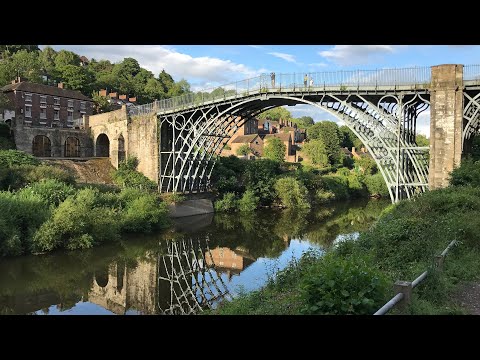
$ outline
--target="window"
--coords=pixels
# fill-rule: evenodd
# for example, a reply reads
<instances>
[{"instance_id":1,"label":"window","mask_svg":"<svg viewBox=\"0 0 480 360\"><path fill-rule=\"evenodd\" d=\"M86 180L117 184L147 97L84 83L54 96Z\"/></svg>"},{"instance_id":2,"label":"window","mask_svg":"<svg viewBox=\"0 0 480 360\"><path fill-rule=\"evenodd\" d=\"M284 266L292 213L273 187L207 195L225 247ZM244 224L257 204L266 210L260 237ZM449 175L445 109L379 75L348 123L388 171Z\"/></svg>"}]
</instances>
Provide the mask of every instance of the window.
<instances>
[{"instance_id":1,"label":"window","mask_svg":"<svg viewBox=\"0 0 480 360\"><path fill-rule=\"evenodd\" d=\"M54 98L54 105L56 106L60 106L60 98Z\"/></svg>"},{"instance_id":2,"label":"window","mask_svg":"<svg viewBox=\"0 0 480 360\"><path fill-rule=\"evenodd\" d=\"M81 102L80 105L80 109L81 111L85 111L86 107L86 103L85 102Z\"/></svg>"},{"instance_id":3,"label":"window","mask_svg":"<svg viewBox=\"0 0 480 360\"><path fill-rule=\"evenodd\" d=\"M25 94L25 102L32 102L32 94Z\"/></svg>"},{"instance_id":4,"label":"window","mask_svg":"<svg viewBox=\"0 0 480 360\"><path fill-rule=\"evenodd\" d=\"M69 108L73 108L74 104L73 100L68 100L68 106Z\"/></svg>"},{"instance_id":5,"label":"window","mask_svg":"<svg viewBox=\"0 0 480 360\"><path fill-rule=\"evenodd\" d=\"M67 120L69 121L73 121L73 111L70 111L69 109L68 114Z\"/></svg>"},{"instance_id":6,"label":"window","mask_svg":"<svg viewBox=\"0 0 480 360\"><path fill-rule=\"evenodd\" d=\"M31 111L32 107L31 105L25 105L25 117L31 117L32 115Z\"/></svg>"},{"instance_id":7,"label":"window","mask_svg":"<svg viewBox=\"0 0 480 360\"><path fill-rule=\"evenodd\" d=\"M46 119L47 115L46 117L46 108L41 108L40 111L40 119Z\"/></svg>"},{"instance_id":8,"label":"window","mask_svg":"<svg viewBox=\"0 0 480 360\"><path fill-rule=\"evenodd\" d=\"M59 110L54 110L54 120L59 120Z\"/></svg>"},{"instance_id":9,"label":"window","mask_svg":"<svg viewBox=\"0 0 480 360\"><path fill-rule=\"evenodd\" d=\"M46 104L47 100L46 102L46 96L44 96L40 95L40 103L42 104Z\"/></svg>"}]
</instances>

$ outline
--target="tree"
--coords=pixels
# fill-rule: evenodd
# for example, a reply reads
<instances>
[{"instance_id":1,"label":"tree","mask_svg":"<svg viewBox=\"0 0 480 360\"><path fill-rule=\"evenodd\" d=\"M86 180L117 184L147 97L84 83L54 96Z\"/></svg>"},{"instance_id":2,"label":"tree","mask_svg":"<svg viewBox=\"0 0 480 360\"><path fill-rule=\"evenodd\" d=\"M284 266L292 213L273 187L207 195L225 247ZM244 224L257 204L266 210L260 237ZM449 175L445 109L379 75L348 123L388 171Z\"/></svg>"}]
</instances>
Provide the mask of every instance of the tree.
<instances>
[{"instance_id":1,"label":"tree","mask_svg":"<svg viewBox=\"0 0 480 360\"><path fill-rule=\"evenodd\" d=\"M282 107L278 107L276 108L270 109L262 113L257 117L260 119L269 119L275 121L279 121L280 119L285 120L289 120L292 118L290 113L286 108Z\"/></svg>"},{"instance_id":2,"label":"tree","mask_svg":"<svg viewBox=\"0 0 480 360\"><path fill-rule=\"evenodd\" d=\"M41 69L44 73L48 74L50 78L57 79L59 78L59 73L56 69L55 62L55 60L57 53L54 49L48 46L43 49L43 50L39 52L39 61Z\"/></svg>"},{"instance_id":3,"label":"tree","mask_svg":"<svg viewBox=\"0 0 480 360\"><path fill-rule=\"evenodd\" d=\"M103 96L100 96L97 91L93 91L93 92L91 97L95 104L94 114L95 113L96 114L111 111L112 109L112 105L108 102L108 98Z\"/></svg>"},{"instance_id":4,"label":"tree","mask_svg":"<svg viewBox=\"0 0 480 360\"><path fill-rule=\"evenodd\" d=\"M322 167L326 167L329 163L328 155L326 150L325 145L321 139L312 139L305 143L302 149L311 161L314 164Z\"/></svg>"},{"instance_id":5,"label":"tree","mask_svg":"<svg viewBox=\"0 0 480 360\"><path fill-rule=\"evenodd\" d=\"M93 80L93 75L85 67L79 66L70 65L66 65L62 67L60 72L62 81L65 83L66 87L73 90L77 90L81 91L85 93L89 93L88 88Z\"/></svg>"},{"instance_id":6,"label":"tree","mask_svg":"<svg viewBox=\"0 0 480 360\"><path fill-rule=\"evenodd\" d=\"M421 134L417 134L416 137L416 142L418 146L423 147L428 147L429 145L429 140L425 135Z\"/></svg>"},{"instance_id":7,"label":"tree","mask_svg":"<svg viewBox=\"0 0 480 360\"><path fill-rule=\"evenodd\" d=\"M185 94L190 93L190 85L185 79L181 79L181 80L173 84L169 91L168 92L169 97L177 96Z\"/></svg>"},{"instance_id":8,"label":"tree","mask_svg":"<svg viewBox=\"0 0 480 360\"><path fill-rule=\"evenodd\" d=\"M264 157L268 159L280 162L283 162L285 157L286 147L286 146L281 139L275 137L271 139L268 139L266 144L264 148Z\"/></svg>"},{"instance_id":9,"label":"tree","mask_svg":"<svg viewBox=\"0 0 480 360\"><path fill-rule=\"evenodd\" d=\"M162 99L166 97L166 95L163 91L163 87L161 83L156 79L154 78L150 78L152 79L148 79L143 91L144 95L147 100L147 101L152 102L157 99Z\"/></svg>"},{"instance_id":10,"label":"tree","mask_svg":"<svg viewBox=\"0 0 480 360\"><path fill-rule=\"evenodd\" d=\"M298 127L303 128L307 128L311 126L315 123L312 117L308 116L304 116L297 119L293 119L293 120L297 125Z\"/></svg>"},{"instance_id":11,"label":"tree","mask_svg":"<svg viewBox=\"0 0 480 360\"><path fill-rule=\"evenodd\" d=\"M307 135L310 140L321 139L325 146L329 160L331 165L337 164L340 160L340 132L338 126L335 122L329 121L321 121L311 126L307 131Z\"/></svg>"},{"instance_id":12,"label":"tree","mask_svg":"<svg viewBox=\"0 0 480 360\"><path fill-rule=\"evenodd\" d=\"M167 94L174 84L174 81L171 75L165 72L165 70L162 70L162 71L159 75L158 79L162 85L163 87L163 91L166 95Z\"/></svg>"},{"instance_id":13,"label":"tree","mask_svg":"<svg viewBox=\"0 0 480 360\"><path fill-rule=\"evenodd\" d=\"M0 59L11 56L12 55L19 51L24 50L28 52L35 52L39 51L39 49L38 45L0 45Z\"/></svg>"},{"instance_id":14,"label":"tree","mask_svg":"<svg viewBox=\"0 0 480 360\"><path fill-rule=\"evenodd\" d=\"M136 60L132 58L125 58L122 62L115 64L112 70L112 74L118 77L120 77L127 80L131 80L132 79L140 72L141 68L137 60Z\"/></svg>"},{"instance_id":15,"label":"tree","mask_svg":"<svg viewBox=\"0 0 480 360\"><path fill-rule=\"evenodd\" d=\"M58 71L61 71L64 66L68 65L79 66L80 64L80 56L70 51L65 50L61 50L56 54L55 61L55 66Z\"/></svg>"},{"instance_id":16,"label":"tree","mask_svg":"<svg viewBox=\"0 0 480 360\"><path fill-rule=\"evenodd\" d=\"M237 149L236 154L241 156L245 156L249 154L251 150L248 144L243 144Z\"/></svg>"},{"instance_id":17,"label":"tree","mask_svg":"<svg viewBox=\"0 0 480 360\"><path fill-rule=\"evenodd\" d=\"M361 141L348 126L344 125L343 125L339 128L340 132L341 146L342 147L350 149L353 147L359 149L363 147L363 143Z\"/></svg>"}]
</instances>

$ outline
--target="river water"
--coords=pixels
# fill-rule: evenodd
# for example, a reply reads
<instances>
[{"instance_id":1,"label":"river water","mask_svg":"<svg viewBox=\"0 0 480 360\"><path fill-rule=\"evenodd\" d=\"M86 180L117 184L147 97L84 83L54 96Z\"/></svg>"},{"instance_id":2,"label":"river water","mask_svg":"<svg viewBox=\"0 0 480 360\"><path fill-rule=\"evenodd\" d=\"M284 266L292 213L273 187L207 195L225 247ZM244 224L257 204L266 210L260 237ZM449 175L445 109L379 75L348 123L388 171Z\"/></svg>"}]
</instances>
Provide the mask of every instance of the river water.
<instances>
[{"instance_id":1,"label":"river water","mask_svg":"<svg viewBox=\"0 0 480 360\"><path fill-rule=\"evenodd\" d=\"M236 296L240 293L258 289L279 270L308 250L325 251L338 241L351 239L369 228L389 202L377 200L371 200L328 205L313 209L305 213L283 210L263 210L250 214L213 214L177 219L170 229L155 234L126 236L119 243L106 245L82 251L60 252L43 255L34 255L0 260L0 314L66 314L194 314Z\"/></svg>"}]
</instances>

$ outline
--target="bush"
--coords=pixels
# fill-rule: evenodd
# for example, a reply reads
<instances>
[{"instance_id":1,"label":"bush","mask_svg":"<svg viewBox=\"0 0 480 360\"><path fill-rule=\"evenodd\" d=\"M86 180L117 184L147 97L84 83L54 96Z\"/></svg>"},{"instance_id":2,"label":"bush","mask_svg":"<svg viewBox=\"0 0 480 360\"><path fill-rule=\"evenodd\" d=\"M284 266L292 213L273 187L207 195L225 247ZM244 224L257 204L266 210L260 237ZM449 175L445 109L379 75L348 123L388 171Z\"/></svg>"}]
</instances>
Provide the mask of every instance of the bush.
<instances>
[{"instance_id":1,"label":"bush","mask_svg":"<svg viewBox=\"0 0 480 360\"><path fill-rule=\"evenodd\" d=\"M310 207L308 200L308 192L306 187L300 182L294 178L290 177L286 177L277 180L275 184L275 190L278 196L281 200L282 204L288 208L294 208L305 209Z\"/></svg>"},{"instance_id":2,"label":"bush","mask_svg":"<svg viewBox=\"0 0 480 360\"><path fill-rule=\"evenodd\" d=\"M0 192L0 256L13 256L20 255L26 252L30 252L31 246L31 239L33 235L43 222L47 220L51 213L50 209L42 198L35 194L16 194L8 192Z\"/></svg>"},{"instance_id":3,"label":"bush","mask_svg":"<svg viewBox=\"0 0 480 360\"><path fill-rule=\"evenodd\" d=\"M121 222L121 229L125 232L150 232L155 229L159 229L167 226L168 222L168 208L166 202L161 202L157 195L142 192L135 189L124 189L119 195L119 199L123 207Z\"/></svg>"},{"instance_id":4,"label":"bush","mask_svg":"<svg viewBox=\"0 0 480 360\"><path fill-rule=\"evenodd\" d=\"M323 175L322 178L322 188L331 192L335 195L335 200L344 200L350 198L349 183L347 178L342 176L328 175Z\"/></svg>"},{"instance_id":5,"label":"bush","mask_svg":"<svg viewBox=\"0 0 480 360\"><path fill-rule=\"evenodd\" d=\"M333 315L354 314L371 315L385 302L387 293L387 279L380 271L375 268L366 257L352 257L345 259L333 253L329 253L312 265L301 284L301 296L305 304L302 312L306 314L322 314Z\"/></svg>"},{"instance_id":6,"label":"bush","mask_svg":"<svg viewBox=\"0 0 480 360\"><path fill-rule=\"evenodd\" d=\"M273 160L263 159L264 160L251 161L247 162L244 174L244 181L246 185L246 189L254 192L255 196L259 197L261 205L270 205L275 197L275 193L274 186L276 177L281 171L279 163Z\"/></svg>"},{"instance_id":7,"label":"bush","mask_svg":"<svg viewBox=\"0 0 480 360\"><path fill-rule=\"evenodd\" d=\"M215 210L218 212L223 212L221 211L228 212L234 211L237 209L238 205L237 206L237 201L235 198L235 194L230 192L229 193L225 193L222 199L215 202Z\"/></svg>"},{"instance_id":8,"label":"bush","mask_svg":"<svg viewBox=\"0 0 480 360\"><path fill-rule=\"evenodd\" d=\"M184 194L176 193L170 193L166 194L162 194L162 200L166 202L168 204L175 204L186 200L186 196Z\"/></svg>"},{"instance_id":9,"label":"bush","mask_svg":"<svg viewBox=\"0 0 480 360\"><path fill-rule=\"evenodd\" d=\"M389 192L384 179L381 173L378 173L374 175L368 176L364 179L364 183L366 186L368 193L372 196L378 196L376 195L388 197L389 196Z\"/></svg>"},{"instance_id":10,"label":"bush","mask_svg":"<svg viewBox=\"0 0 480 360\"><path fill-rule=\"evenodd\" d=\"M34 251L50 251L57 248L65 248L71 250L82 248L88 248L100 243L111 240L118 239L120 231L119 212L106 207L99 206L99 200L101 197L98 190L86 188L78 191L76 195L68 198L55 210L51 218L42 225L33 238L33 247Z\"/></svg>"},{"instance_id":11,"label":"bush","mask_svg":"<svg viewBox=\"0 0 480 360\"><path fill-rule=\"evenodd\" d=\"M153 191L157 189L157 184L151 180L141 173L135 170L125 169L114 170L112 176L113 182L119 186L126 188L134 188L149 191Z\"/></svg>"},{"instance_id":12,"label":"bush","mask_svg":"<svg viewBox=\"0 0 480 360\"><path fill-rule=\"evenodd\" d=\"M243 194L242 199L238 200L238 207L240 211L245 212L250 212L255 210L258 206L259 202L259 198L255 196L254 192L252 190L248 190Z\"/></svg>"},{"instance_id":13,"label":"bush","mask_svg":"<svg viewBox=\"0 0 480 360\"><path fill-rule=\"evenodd\" d=\"M335 194L332 192L328 190L323 189L320 189L316 190L314 198L317 203L324 203L335 200Z\"/></svg>"},{"instance_id":14,"label":"bush","mask_svg":"<svg viewBox=\"0 0 480 360\"><path fill-rule=\"evenodd\" d=\"M468 185L478 187L480 187L480 161L475 161L471 159L467 159L462 161L461 166L454 169L450 174L450 184L454 186L463 186Z\"/></svg>"},{"instance_id":15,"label":"bush","mask_svg":"<svg viewBox=\"0 0 480 360\"><path fill-rule=\"evenodd\" d=\"M33 156L22 151L14 150L0 150L0 167L10 167L14 165L36 165L40 164L39 160L34 157Z\"/></svg>"},{"instance_id":16,"label":"bush","mask_svg":"<svg viewBox=\"0 0 480 360\"><path fill-rule=\"evenodd\" d=\"M43 165L38 166L30 165L13 165L8 168L0 168L0 190L16 190L33 183L48 179L53 179L71 185L75 184L75 180L73 176L66 171L53 166Z\"/></svg>"},{"instance_id":17,"label":"bush","mask_svg":"<svg viewBox=\"0 0 480 360\"><path fill-rule=\"evenodd\" d=\"M71 186L53 179L47 179L33 184L19 191L19 193L26 193L35 194L41 197L47 204L57 206L62 202L69 196L75 194L75 189Z\"/></svg>"}]
</instances>

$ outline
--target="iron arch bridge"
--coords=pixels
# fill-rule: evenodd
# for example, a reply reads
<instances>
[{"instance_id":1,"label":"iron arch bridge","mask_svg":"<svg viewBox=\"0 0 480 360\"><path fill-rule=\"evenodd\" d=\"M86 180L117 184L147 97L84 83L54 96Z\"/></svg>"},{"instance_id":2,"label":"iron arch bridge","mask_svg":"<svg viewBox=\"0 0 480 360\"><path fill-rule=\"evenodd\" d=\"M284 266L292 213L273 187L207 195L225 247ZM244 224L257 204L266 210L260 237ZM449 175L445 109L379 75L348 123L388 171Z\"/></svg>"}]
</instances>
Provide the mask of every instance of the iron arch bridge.
<instances>
[{"instance_id":1,"label":"iron arch bridge","mask_svg":"<svg viewBox=\"0 0 480 360\"><path fill-rule=\"evenodd\" d=\"M431 67L416 67L416 68L363 71L351 71L266 75L226 85L212 92L197 92L140 106L129 110L134 114L157 113L160 137L159 146L159 180L160 190L166 192L199 192L207 190L210 185L210 178L216 159L226 142L243 123L269 109L286 105L309 104L326 111L345 123L361 140L375 160L386 182L392 202L411 197L429 189L429 147L418 147L415 140L418 116L430 107ZM480 65L464 66L464 122L462 146L466 147L473 134L477 133L480 126Z\"/></svg>"}]
</instances>

